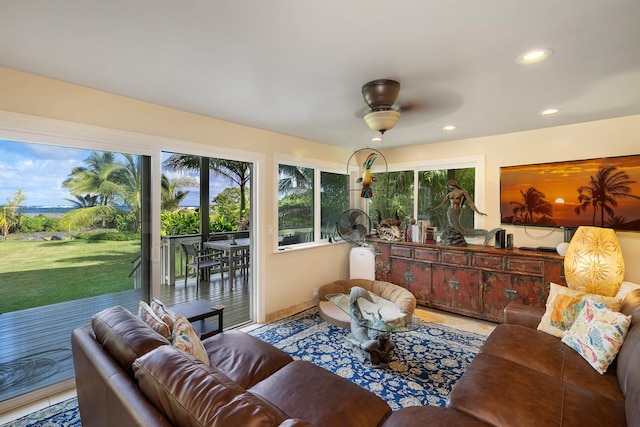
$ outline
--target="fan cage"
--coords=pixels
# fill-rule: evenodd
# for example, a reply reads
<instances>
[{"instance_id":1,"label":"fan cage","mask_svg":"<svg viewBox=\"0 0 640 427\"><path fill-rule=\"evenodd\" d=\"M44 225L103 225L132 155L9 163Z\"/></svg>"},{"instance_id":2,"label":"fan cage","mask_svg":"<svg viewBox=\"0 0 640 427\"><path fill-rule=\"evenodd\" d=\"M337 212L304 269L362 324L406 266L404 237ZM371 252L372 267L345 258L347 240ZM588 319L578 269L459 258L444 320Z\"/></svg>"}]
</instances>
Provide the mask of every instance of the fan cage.
<instances>
[{"instance_id":1,"label":"fan cage","mask_svg":"<svg viewBox=\"0 0 640 427\"><path fill-rule=\"evenodd\" d=\"M350 209L340 214L336 223L336 231L341 238L346 241L358 243L364 241L365 237L369 234L372 226L371 220L367 213L358 209Z\"/></svg>"}]
</instances>

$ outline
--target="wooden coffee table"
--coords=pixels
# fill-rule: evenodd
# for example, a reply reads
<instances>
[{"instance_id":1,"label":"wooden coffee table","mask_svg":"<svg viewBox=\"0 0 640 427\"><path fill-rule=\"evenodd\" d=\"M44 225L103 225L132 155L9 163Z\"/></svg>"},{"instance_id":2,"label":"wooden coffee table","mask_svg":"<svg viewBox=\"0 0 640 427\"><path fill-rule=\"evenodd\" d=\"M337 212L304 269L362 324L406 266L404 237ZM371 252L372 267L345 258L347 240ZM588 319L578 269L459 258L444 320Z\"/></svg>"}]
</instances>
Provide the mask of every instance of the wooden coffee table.
<instances>
[{"instance_id":1,"label":"wooden coffee table","mask_svg":"<svg viewBox=\"0 0 640 427\"><path fill-rule=\"evenodd\" d=\"M194 328L200 335L201 339L207 338L217 334L223 331L223 315L224 305L214 305L209 301L205 299L198 300L169 307L173 311L183 315L191 323ZM217 325L206 319L217 316Z\"/></svg>"}]
</instances>

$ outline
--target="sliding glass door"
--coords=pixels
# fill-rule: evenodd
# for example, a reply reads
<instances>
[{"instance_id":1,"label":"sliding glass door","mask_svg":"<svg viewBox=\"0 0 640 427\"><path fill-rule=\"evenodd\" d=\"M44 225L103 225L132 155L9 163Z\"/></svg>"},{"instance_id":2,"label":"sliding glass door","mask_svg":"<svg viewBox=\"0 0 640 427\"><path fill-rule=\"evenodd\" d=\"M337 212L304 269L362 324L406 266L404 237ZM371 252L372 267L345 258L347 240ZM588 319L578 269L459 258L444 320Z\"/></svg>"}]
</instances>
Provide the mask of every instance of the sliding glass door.
<instances>
[{"instance_id":1,"label":"sliding glass door","mask_svg":"<svg viewBox=\"0 0 640 427\"><path fill-rule=\"evenodd\" d=\"M149 255L150 241L150 157L122 152L112 152L3 140L0 144L0 260L0 333L3 343L0 347L0 403L43 388L71 380L73 376L70 342L70 331L88 322L92 315L105 308L119 304L137 313L138 300L149 298L150 270Z\"/></svg>"},{"instance_id":2,"label":"sliding glass door","mask_svg":"<svg viewBox=\"0 0 640 427\"><path fill-rule=\"evenodd\" d=\"M161 254L161 298L165 304L171 305L205 298L215 305L224 305L224 329L251 321L253 312L252 259L255 255L250 223L250 201L252 164L233 160L165 152L162 157ZM194 247L198 253L214 258L218 263L216 267L202 271L195 270L189 266L194 260L186 252L185 245Z\"/></svg>"}]
</instances>

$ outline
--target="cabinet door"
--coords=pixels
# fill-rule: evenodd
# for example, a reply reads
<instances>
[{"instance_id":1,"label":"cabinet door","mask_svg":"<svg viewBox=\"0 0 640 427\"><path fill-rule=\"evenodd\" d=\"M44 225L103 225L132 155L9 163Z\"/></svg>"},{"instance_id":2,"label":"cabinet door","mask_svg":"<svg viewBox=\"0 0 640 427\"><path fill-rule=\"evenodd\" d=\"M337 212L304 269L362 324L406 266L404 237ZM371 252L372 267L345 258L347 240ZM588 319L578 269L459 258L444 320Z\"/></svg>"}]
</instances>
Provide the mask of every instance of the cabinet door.
<instances>
[{"instance_id":1,"label":"cabinet door","mask_svg":"<svg viewBox=\"0 0 640 427\"><path fill-rule=\"evenodd\" d=\"M387 244L375 244L374 249L376 254L375 259L375 268L376 280L390 282L391 271L390 262L390 246Z\"/></svg>"},{"instance_id":2,"label":"cabinet door","mask_svg":"<svg viewBox=\"0 0 640 427\"><path fill-rule=\"evenodd\" d=\"M499 322L503 322L503 311L507 304L513 301L526 305L540 306L544 306L546 301L544 285L541 277L483 271L482 274L483 296L483 313L487 319Z\"/></svg>"},{"instance_id":3,"label":"cabinet door","mask_svg":"<svg viewBox=\"0 0 640 427\"><path fill-rule=\"evenodd\" d=\"M475 270L437 265L433 265L432 270L431 306L443 308L462 313L472 313L476 314L481 311L480 292L480 272Z\"/></svg>"},{"instance_id":4,"label":"cabinet door","mask_svg":"<svg viewBox=\"0 0 640 427\"><path fill-rule=\"evenodd\" d=\"M413 293L418 303L427 304L429 300L429 288L431 277L431 264L400 259L391 257L391 278L390 282L403 287Z\"/></svg>"}]
</instances>

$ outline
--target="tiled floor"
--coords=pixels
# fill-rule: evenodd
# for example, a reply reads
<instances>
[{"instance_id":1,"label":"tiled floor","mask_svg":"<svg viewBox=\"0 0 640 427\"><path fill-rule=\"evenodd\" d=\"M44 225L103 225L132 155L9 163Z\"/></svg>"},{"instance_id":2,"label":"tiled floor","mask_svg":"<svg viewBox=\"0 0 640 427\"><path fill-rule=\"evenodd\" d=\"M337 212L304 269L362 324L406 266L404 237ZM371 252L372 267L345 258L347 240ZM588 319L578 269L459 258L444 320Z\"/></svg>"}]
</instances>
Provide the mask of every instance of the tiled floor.
<instances>
[{"instance_id":1,"label":"tiled floor","mask_svg":"<svg viewBox=\"0 0 640 427\"><path fill-rule=\"evenodd\" d=\"M4 424L29 414L47 407L61 402L76 396L76 390L72 389L40 400L36 402L16 409L0 415L0 425Z\"/></svg>"},{"instance_id":2,"label":"tiled floor","mask_svg":"<svg viewBox=\"0 0 640 427\"><path fill-rule=\"evenodd\" d=\"M496 325L490 322L479 320L431 309L422 307L418 307L414 313L421 319L430 322L444 324L455 328L472 332L484 335L489 335ZM74 389L41 400L33 404L22 407L4 414L0 414L0 425L16 419L33 412L68 399L77 395ZM249 330L256 325L252 325L242 329Z\"/></svg>"}]
</instances>

